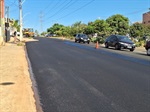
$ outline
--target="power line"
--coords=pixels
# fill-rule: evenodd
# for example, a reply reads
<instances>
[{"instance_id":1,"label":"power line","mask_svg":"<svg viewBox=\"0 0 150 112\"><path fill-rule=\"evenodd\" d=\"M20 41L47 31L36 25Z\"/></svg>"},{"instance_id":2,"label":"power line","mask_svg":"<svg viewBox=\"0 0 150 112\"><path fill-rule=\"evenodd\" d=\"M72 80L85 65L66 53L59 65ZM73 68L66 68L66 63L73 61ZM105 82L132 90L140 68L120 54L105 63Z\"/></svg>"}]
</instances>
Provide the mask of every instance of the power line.
<instances>
[{"instance_id":1,"label":"power line","mask_svg":"<svg viewBox=\"0 0 150 112\"><path fill-rule=\"evenodd\" d=\"M91 1L84 5L73 11L57 19L58 20L62 19L78 11L87 6L96 0L91 0Z\"/></svg>"},{"instance_id":2,"label":"power line","mask_svg":"<svg viewBox=\"0 0 150 112\"><path fill-rule=\"evenodd\" d=\"M87 6L96 0L92 0L87 3L83 5L77 9L64 16L59 18L57 20L60 20L60 19L64 18L74 13L74 12L77 12L78 10L81 10L83 8ZM49 19L55 15L52 16L47 19L46 19L47 21ZM68 7L70 7L69 5ZM59 13L59 12L57 14ZM62 11L62 10L61 10ZM56 15L56 14L55 14Z\"/></svg>"},{"instance_id":3,"label":"power line","mask_svg":"<svg viewBox=\"0 0 150 112\"><path fill-rule=\"evenodd\" d=\"M14 6L18 7L17 3L16 5L17 0L14 0L13 2L9 0L5 2L11 3L8 5L10 6Z\"/></svg>"},{"instance_id":4,"label":"power line","mask_svg":"<svg viewBox=\"0 0 150 112\"><path fill-rule=\"evenodd\" d=\"M47 11L47 13L42 16L44 16L49 13L50 10L52 12L55 8L56 7L57 7L60 2L59 1L55 4L57 5L55 5Z\"/></svg>"},{"instance_id":5,"label":"power line","mask_svg":"<svg viewBox=\"0 0 150 112\"><path fill-rule=\"evenodd\" d=\"M50 8L50 5L55 1L53 0L43 9L43 11L47 9L49 6Z\"/></svg>"},{"instance_id":6,"label":"power line","mask_svg":"<svg viewBox=\"0 0 150 112\"><path fill-rule=\"evenodd\" d=\"M51 16L46 19L48 19L53 17L58 14L59 14L60 10L61 12L69 6L67 5L71 6L72 5L68 5L74 0L71 0L61 8L55 13Z\"/></svg>"},{"instance_id":7,"label":"power line","mask_svg":"<svg viewBox=\"0 0 150 112\"><path fill-rule=\"evenodd\" d=\"M146 10L147 9L143 9L129 13L125 14L126 15L131 15L139 13Z\"/></svg>"}]
</instances>

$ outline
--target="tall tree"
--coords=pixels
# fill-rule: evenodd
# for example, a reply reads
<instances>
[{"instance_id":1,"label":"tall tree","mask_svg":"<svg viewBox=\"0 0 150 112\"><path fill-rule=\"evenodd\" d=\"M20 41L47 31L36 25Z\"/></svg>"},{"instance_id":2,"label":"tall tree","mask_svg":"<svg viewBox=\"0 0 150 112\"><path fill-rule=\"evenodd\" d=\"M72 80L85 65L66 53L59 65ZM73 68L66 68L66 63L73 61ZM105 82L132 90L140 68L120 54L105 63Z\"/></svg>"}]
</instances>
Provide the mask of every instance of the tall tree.
<instances>
[{"instance_id":1,"label":"tall tree","mask_svg":"<svg viewBox=\"0 0 150 112\"><path fill-rule=\"evenodd\" d=\"M71 26L71 27L73 31L74 34L79 33L84 33L85 30L87 25L83 23L80 21L75 23Z\"/></svg>"},{"instance_id":2,"label":"tall tree","mask_svg":"<svg viewBox=\"0 0 150 112\"><path fill-rule=\"evenodd\" d=\"M99 34L97 35L103 36L107 35L110 31L110 29L109 24L104 20L100 20L98 19L94 21L95 32Z\"/></svg>"},{"instance_id":3,"label":"tall tree","mask_svg":"<svg viewBox=\"0 0 150 112\"><path fill-rule=\"evenodd\" d=\"M139 38L144 36L144 27L142 23L135 23L131 25L130 28L130 36L134 38L140 37Z\"/></svg>"},{"instance_id":4,"label":"tall tree","mask_svg":"<svg viewBox=\"0 0 150 112\"><path fill-rule=\"evenodd\" d=\"M129 19L128 18L123 16L124 15L117 14L115 15L114 15L110 17L107 19L106 18L106 22L110 25L108 26L113 30L110 32L114 33L117 33L123 35L127 34L128 33L129 25Z\"/></svg>"},{"instance_id":5,"label":"tall tree","mask_svg":"<svg viewBox=\"0 0 150 112\"><path fill-rule=\"evenodd\" d=\"M56 23L51 27L49 29L48 27L47 31L54 34L57 32L55 31L59 31L62 27L65 27L63 25Z\"/></svg>"}]
</instances>

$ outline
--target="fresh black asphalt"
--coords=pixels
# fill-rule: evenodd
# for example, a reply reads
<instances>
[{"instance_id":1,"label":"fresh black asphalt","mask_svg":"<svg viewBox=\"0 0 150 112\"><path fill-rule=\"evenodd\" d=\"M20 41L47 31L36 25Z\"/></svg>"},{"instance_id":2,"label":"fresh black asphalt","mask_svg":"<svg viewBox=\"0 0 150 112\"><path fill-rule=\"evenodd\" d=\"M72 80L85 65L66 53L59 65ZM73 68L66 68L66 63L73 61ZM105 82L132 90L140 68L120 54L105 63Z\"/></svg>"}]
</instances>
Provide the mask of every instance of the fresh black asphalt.
<instances>
[{"instance_id":1,"label":"fresh black asphalt","mask_svg":"<svg viewBox=\"0 0 150 112\"><path fill-rule=\"evenodd\" d=\"M38 88L42 106L44 112L150 112L150 61L142 59L132 58L126 55L114 54L111 52L99 49L95 49L90 46L62 40L56 39L42 38L38 38L39 41L35 42L30 42L26 43L27 50L35 78Z\"/></svg>"}]
</instances>

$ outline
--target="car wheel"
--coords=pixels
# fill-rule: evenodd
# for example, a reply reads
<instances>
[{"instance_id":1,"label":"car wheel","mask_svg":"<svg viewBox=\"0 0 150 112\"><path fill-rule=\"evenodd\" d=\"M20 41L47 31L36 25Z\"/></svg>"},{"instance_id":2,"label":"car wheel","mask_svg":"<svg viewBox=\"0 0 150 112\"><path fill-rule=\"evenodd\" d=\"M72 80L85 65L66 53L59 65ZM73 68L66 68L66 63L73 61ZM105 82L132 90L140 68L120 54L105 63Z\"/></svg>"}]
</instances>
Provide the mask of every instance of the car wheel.
<instances>
[{"instance_id":1,"label":"car wheel","mask_svg":"<svg viewBox=\"0 0 150 112\"><path fill-rule=\"evenodd\" d=\"M90 43L89 41L88 44Z\"/></svg>"},{"instance_id":2,"label":"car wheel","mask_svg":"<svg viewBox=\"0 0 150 112\"><path fill-rule=\"evenodd\" d=\"M79 44L81 42L79 39Z\"/></svg>"},{"instance_id":3,"label":"car wheel","mask_svg":"<svg viewBox=\"0 0 150 112\"><path fill-rule=\"evenodd\" d=\"M131 52L135 51L133 50L135 49L130 49Z\"/></svg>"},{"instance_id":4,"label":"car wheel","mask_svg":"<svg viewBox=\"0 0 150 112\"><path fill-rule=\"evenodd\" d=\"M150 56L150 48L148 48L147 53L148 56Z\"/></svg>"},{"instance_id":5,"label":"car wheel","mask_svg":"<svg viewBox=\"0 0 150 112\"><path fill-rule=\"evenodd\" d=\"M115 50L120 50L121 49L119 45L120 44L116 44L115 46Z\"/></svg>"},{"instance_id":6,"label":"car wheel","mask_svg":"<svg viewBox=\"0 0 150 112\"><path fill-rule=\"evenodd\" d=\"M78 40L75 40L75 44L77 41Z\"/></svg>"},{"instance_id":7,"label":"car wheel","mask_svg":"<svg viewBox=\"0 0 150 112\"><path fill-rule=\"evenodd\" d=\"M105 43L105 48L108 48L109 47L108 43Z\"/></svg>"}]
</instances>

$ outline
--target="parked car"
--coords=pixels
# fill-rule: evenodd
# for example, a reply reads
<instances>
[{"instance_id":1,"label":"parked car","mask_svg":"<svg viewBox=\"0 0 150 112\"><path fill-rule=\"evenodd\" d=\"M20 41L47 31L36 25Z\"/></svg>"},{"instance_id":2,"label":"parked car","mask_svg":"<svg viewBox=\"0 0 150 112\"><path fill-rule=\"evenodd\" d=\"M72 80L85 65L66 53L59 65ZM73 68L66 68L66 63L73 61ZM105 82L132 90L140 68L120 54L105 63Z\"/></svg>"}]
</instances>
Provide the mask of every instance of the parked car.
<instances>
[{"instance_id":1,"label":"parked car","mask_svg":"<svg viewBox=\"0 0 150 112\"><path fill-rule=\"evenodd\" d=\"M108 38L106 38L105 42L105 46L107 49L110 45L110 47L115 47L116 50L127 49L131 50L129 51L134 51L135 49L135 45L127 36L117 35L113 35L109 36Z\"/></svg>"},{"instance_id":2,"label":"parked car","mask_svg":"<svg viewBox=\"0 0 150 112\"><path fill-rule=\"evenodd\" d=\"M79 41L77 42L81 43L79 42L88 43L89 45L90 41L90 40L86 34L76 34L75 38L75 42Z\"/></svg>"},{"instance_id":3,"label":"parked car","mask_svg":"<svg viewBox=\"0 0 150 112\"><path fill-rule=\"evenodd\" d=\"M150 56L150 40L147 40L145 46L146 52L147 50L147 55Z\"/></svg>"}]
</instances>

